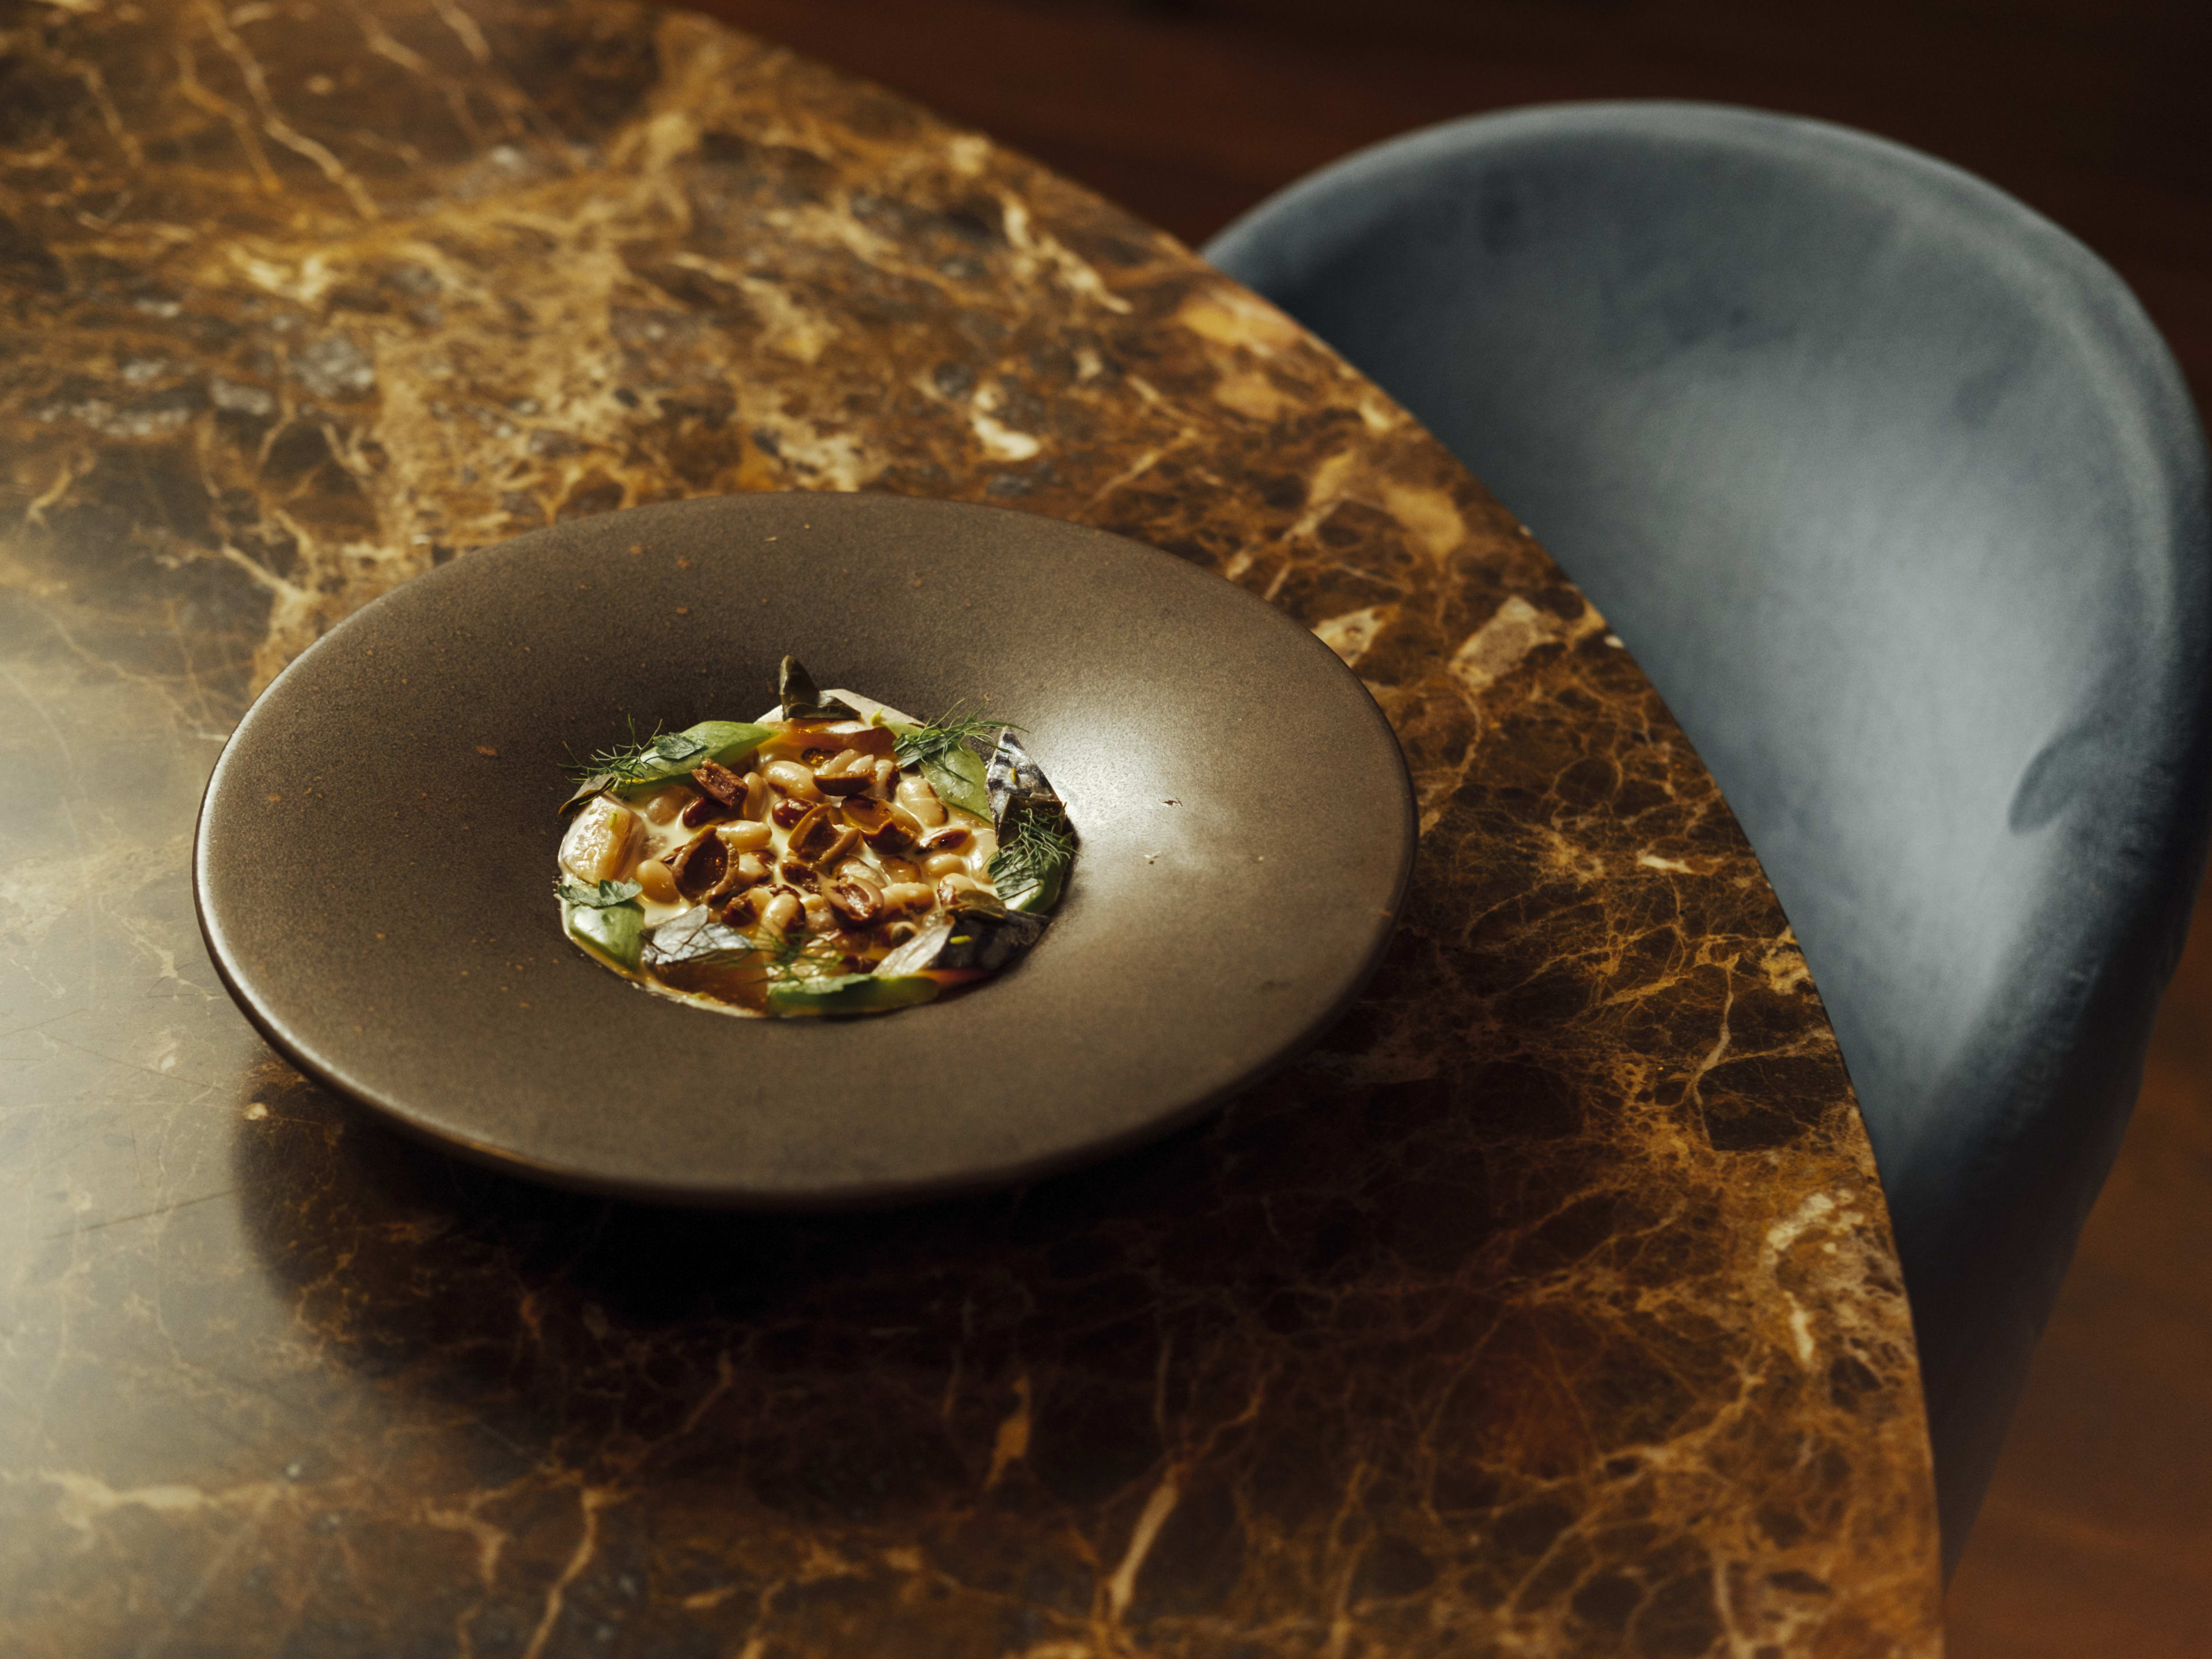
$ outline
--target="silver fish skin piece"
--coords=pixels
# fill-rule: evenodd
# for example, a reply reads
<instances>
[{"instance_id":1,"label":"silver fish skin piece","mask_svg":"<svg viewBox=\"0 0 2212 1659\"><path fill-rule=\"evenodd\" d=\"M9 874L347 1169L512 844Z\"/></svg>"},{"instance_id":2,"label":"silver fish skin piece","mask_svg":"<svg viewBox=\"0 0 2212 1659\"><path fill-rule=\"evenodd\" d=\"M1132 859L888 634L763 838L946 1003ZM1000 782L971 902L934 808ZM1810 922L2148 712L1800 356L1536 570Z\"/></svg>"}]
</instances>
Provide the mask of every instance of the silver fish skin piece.
<instances>
[{"instance_id":1,"label":"silver fish skin piece","mask_svg":"<svg viewBox=\"0 0 2212 1659\"><path fill-rule=\"evenodd\" d=\"M753 953L758 949L740 930L713 921L709 908L699 904L653 928L646 936L642 957L645 966L654 967L682 964Z\"/></svg>"},{"instance_id":2,"label":"silver fish skin piece","mask_svg":"<svg viewBox=\"0 0 2212 1659\"><path fill-rule=\"evenodd\" d=\"M1002 730L987 763L987 786L995 825L1003 830L1015 810L1039 811L1055 817L1064 814L1065 805L1038 763L1028 753L1011 729Z\"/></svg>"},{"instance_id":3,"label":"silver fish skin piece","mask_svg":"<svg viewBox=\"0 0 2212 1659\"><path fill-rule=\"evenodd\" d=\"M1035 944L1046 928L1048 916L1011 911L997 901L981 896L948 915L939 915L914 938L897 946L874 971L886 976L936 969L994 971Z\"/></svg>"}]
</instances>

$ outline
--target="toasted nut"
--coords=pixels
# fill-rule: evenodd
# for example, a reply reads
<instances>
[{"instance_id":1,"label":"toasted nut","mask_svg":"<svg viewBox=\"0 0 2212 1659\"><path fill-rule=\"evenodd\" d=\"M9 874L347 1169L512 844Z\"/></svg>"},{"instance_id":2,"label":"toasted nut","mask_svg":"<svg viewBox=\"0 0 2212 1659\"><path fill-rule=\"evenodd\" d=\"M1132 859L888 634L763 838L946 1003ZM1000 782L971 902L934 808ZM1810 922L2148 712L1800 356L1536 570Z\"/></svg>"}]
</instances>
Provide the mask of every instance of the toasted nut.
<instances>
[{"instance_id":1,"label":"toasted nut","mask_svg":"<svg viewBox=\"0 0 2212 1659\"><path fill-rule=\"evenodd\" d=\"M896 797L897 804L905 810L924 828L933 829L943 826L948 821L946 810L927 779L911 775L902 775L896 787Z\"/></svg>"},{"instance_id":2,"label":"toasted nut","mask_svg":"<svg viewBox=\"0 0 2212 1659\"><path fill-rule=\"evenodd\" d=\"M948 823L945 827L930 831L921 838L921 846L924 853L933 854L958 851L966 848L973 839L972 832L964 826Z\"/></svg>"},{"instance_id":3,"label":"toasted nut","mask_svg":"<svg viewBox=\"0 0 2212 1659\"><path fill-rule=\"evenodd\" d=\"M639 863L634 877L640 884L645 896L657 903L669 904L678 902L680 893L673 875L665 863L657 859L649 859Z\"/></svg>"},{"instance_id":4,"label":"toasted nut","mask_svg":"<svg viewBox=\"0 0 2212 1659\"><path fill-rule=\"evenodd\" d=\"M816 771L816 785L825 793L840 796L862 794L873 782L873 770L867 759L858 750L847 749Z\"/></svg>"},{"instance_id":5,"label":"toasted nut","mask_svg":"<svg viewBox=\"0 0 2212 1659\"><path fill-rule=\"evenodd\" d=\"M762 923L772 931L788 933L803 916L799 896L788 890L778 890L768 902L762 914Z\"/></svg>"},{"instance_id":6,"label":"toasted nut","mask_svg":"<svg viewBox=\"0 0 2212 1659\"><path fill-rule=\"evenodd\" d=\"M779 799L770 810L769 818L776 826L787 829L793 828L812 808L808 803L795 799Z\"/></svg>"},{"instance_id":7,"label":"toasted nut","mask_svg":"<svg viewBox=\"0 0 2212 1659\"><path fill-rule=\"evenodd\" d=\"M847 799L839 804L844 819L866 833L878 830L890 821L890 808L884 803L867 797Z\"/></svg>"},{"instance_id":8,"label":"toasted nut","mask_svg":"<svg viewBox=\"0 0 2212 1659\"><path fill-rule=\"evenodd\" d=\"M933 882L946 877L957 875L966 877L970 873L966 860L956 853L940 852L929 856L922 863L922 872L927 878Z\"/></svg>"},{"instance_id":9,"label":"toasted nut","mask_svg":"<svg viewBox=\"0 0 2212 1659\"><path fill-rule=\"evenodd\" d=\"M827 894L830 905L847 922L858 927L868 926L878 919L882 912L882 890L873 882L855 873L839 880Z\"/></svg>"},{"instance_id":10,"label":"toasted nut","mask_svg":"<svg viewBox=\"0 0 2212 1659\"><path fill-rule=\"evenodd\" d=\"M790 855L811 862L829 852L840 838L843 826L834 808L825 805L812 808L792 827L787 846Z\"/></svg>"},{"instance_id":11,"label":"toasted nut","mask_svg":"<svg viewBox=\"0 0 2212 1659\"><path fill-rule=\"evenodd\" d=\"M747 821L722 824L715 832L732 852L757 852L770 845L773 836L766 824Z\"/></svg>"},{"instance_id":12,"label":"toasted nut","mask_svg":"<svg viewBox=\"0 0 2212 1659\"><path fill-rule=\"evenodd\" d=\"M766 879L769 872L767 866L756 854L738 854L729 858L724 874L713 888L702 896L702 902L712 905Z\"/></svg>"},{"instance_id":13,"label":"toasted nut","mask_svg":"<svg viewBox=\"0 0 2212 1659\"><path fill-rule=\"evenodd\" d=\"M744 776L745 795L741 814L749 820L766 821L773 799L771 791L762 774L756 769Z\"/></svg>"},{"instance_id":14,"label":"toasted nut","mask_svg":"<svg viewBox=\"0 0 2212 1659\"><path fill-rule=\"evenodd\" d=\"M684 807L680 820L685 828L696 828L710 823L718 822L728 817L731 810L727 805L708 795L697 794Z\"/></svg>"},{"instance_id":15,"label":"toasted nut","mask_svg":"<svg viewBox=\"0 0 2212 1659\"><path fill-rule=\"evenodd\" d=\"M564 836L558 861L577 878L588 883L617 878L623 875L643 836L643 823L629 807L605 794L594 798L579 811Z\"/></svg>"},{"instance_id":16,"label":"toasted nut","mask_svg":"<svg viewBox=\"0 0 2212 1659\"><path fill-rule=\"evenodd\" d=\"M790 761L776 761L769 763L764 769L764 776L772 787L785 795L811 802L819 801L823 797L822 791L817 786L813 772L806 766Z\"/></svg>"},{"instance_id":17,"label":"toasted nut","mask_svg":"<svg viewBox=\"0 0 2212 1659\"><path fill-rule=\"evenodd\" d=\"M738 775L728 769L711 761L702 763L690 775L694 784L702 791L727 807L738 807L744 795L744 782Z\"/></svg>"},{"instance_id":18,"label":"toasted nut","mask_svg":"<svg viewBox=\"0 0 2212 1659\"><path fill-rule=\"evenodd\" d=\"M726 872L729 853L717 835L708 830L698 836L665 860L682 896L696 901L715 888Z\"/></svg>"},{"instance_id":19,"label":"toasted nut","mask_svg":"<svg viewBox=\"0 0 2212 1659\"><path fill-rule=\"evenodd\" d=\"M885 916L896 916L930 908L933 896L931 888L924 884L915 882L901 882L890 884L884 890L882 905Z\"/></svg>"},{"instance_id":20,"label":"toasted nut","mask_svg":"<svg viewBox=\"0 0 2212 1659\"><path fill-rule=\"evenodd\" d=\"M866 845L878 852L912 852L915 842L922 839L922 821L898 805L891 808L891 826L878 836L872 836Z\"/></svg>"},{"instance_id":21,"label":"toasted nut","mask_svg":"<svg viewBox=\"0 0 2212 1659\"><path fill-rule=\"evenodd\" d=\"M911 848L921 836L921 825L903 808L864 797L847 797L842 805L845 818L860 830L871 847L879 854L901 854Z\"/></svg>"}]
</instances>

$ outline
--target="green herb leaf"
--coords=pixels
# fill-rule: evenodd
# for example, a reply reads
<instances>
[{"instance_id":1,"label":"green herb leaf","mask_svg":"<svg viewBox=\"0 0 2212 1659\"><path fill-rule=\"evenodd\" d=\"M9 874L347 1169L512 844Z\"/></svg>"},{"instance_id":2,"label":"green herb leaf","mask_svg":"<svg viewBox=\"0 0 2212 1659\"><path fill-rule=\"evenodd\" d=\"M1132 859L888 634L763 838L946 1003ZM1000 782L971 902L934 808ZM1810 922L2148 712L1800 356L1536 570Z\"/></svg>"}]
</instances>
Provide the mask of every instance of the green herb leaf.
<instances>
[{"instance_id":1,"label":"green herb leaf","mask_svg":"<svg viewBox=\"0 0 2212 1659\"><path fill-rule=\"evenodd\" d=\"M1059 898L1076 852L1076 839L1064 815L1030 811L1019 812L988 867L994 886L1009 909L1033 914L1049 909Z\"/></svg>"},{"instance_id":2,"label":"green herb leaf","mask_svg":"<svg viewBox=\"0 0 2212 1659\"><path fill-rule=\"evenodd\" d=\"M777 732L774 726L708 720L677 733L655 733L641 740L635 738L628 744L604 750L567 769L580 786L567 805L573 805L605 789L629 790L684 776L708 760L726 766L750 755Z\"/></svg>"},{"instance_id":3,"label":"green herb leaf","mask_svg":"<svg viewBox=\"0 0 2212 1659\"><path fill-rule=\"evenodd\" d=\"M884 723L898 736L896 758L902 767L920 766L957 750L965 750L971 741L990 742L1003 730L1022 730L1006 722L962 714L964 705L958 704L933 720L920 726L892 722Z\"/></svg>"},{"instance_id":4,"label":"green herb leaf","mask_svg":"<svg viewBox=\"0 0 2212 1659\"><path fill-rule=\"evenodd\" d=\"M942 801L971 812L988 822L991 813L986 762L966 748L954 747L946 750L940 757L922 761L920 768Z\"/></svg>"}]
</instances>

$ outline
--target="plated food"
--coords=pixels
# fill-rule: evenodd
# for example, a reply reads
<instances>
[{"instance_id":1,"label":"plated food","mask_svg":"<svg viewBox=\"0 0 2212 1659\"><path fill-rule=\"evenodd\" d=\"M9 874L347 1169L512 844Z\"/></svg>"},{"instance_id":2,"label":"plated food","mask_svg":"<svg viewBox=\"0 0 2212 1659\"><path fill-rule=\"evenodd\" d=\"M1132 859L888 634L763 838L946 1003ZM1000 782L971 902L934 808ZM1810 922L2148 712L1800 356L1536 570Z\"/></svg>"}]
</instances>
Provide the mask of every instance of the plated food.
<instances>
[{"instance_id":1,"label":"plated food","mask_svg":"<svg viewBox=\"0 0 2212 1659\"><path fill-rule=\"evenodd\" d=\"M599 753L577 768L555 886L567 935L599 961L651 992L720 1012L751 1017L859 1016L909 1007L998 972L1040 939L1074 860L1075 840L1065 805L1007 723L954 712L926 723L852 691L820 692L801 663L783 659L775 709L758 721L708 720Z\"/></svg>"},{"instance_id":2,"label":"plated food","mask_svg":"<svg viewBox=\"0 0 2212 1659\"><path fill-rule=\"evenodd\" d=\"M1189 561L1037 514L884 494L813 491L696 499L569 520L448 562L361 608L286 668L243 719L211 775L195 850L194 892L212 963L258 1028L291 1064L392 1123L520 1177L650 1201L782 1210L906 1201L1035 1178L1157 1134L1231 1097L1310 1042L1358 996L1389 940L1415 851L1414 798L1395 735L1359 679L1299 622ZM570 939L549 889L564 831L562 769L617 739L633 753L708 716L764 726L783 650L924 717L961 705L1011 722L1069 808L1081 845L1042 939L994 975L888 1019L728 1018L611 970ZM988 731L959 742L986 775L1000 748ZM704 759L669 743L659 758L684 779ZM1005 902L1018 897L1004 868L982 872ZM760 749L725 764L742 776L765 765Z\"/></svg>"}]
</instances>

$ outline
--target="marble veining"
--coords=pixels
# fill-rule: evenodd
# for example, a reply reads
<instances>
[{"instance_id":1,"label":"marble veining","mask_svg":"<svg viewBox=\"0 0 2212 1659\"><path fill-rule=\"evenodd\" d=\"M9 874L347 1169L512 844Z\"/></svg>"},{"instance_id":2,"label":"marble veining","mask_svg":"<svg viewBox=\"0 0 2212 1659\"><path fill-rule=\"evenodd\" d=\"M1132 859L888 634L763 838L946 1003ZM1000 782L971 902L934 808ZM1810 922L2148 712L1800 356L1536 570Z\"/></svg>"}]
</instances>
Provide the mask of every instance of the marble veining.
<instances>
[{"instance_id":1,"label":"marble veining","mask_svg":"<svg viewBox=\"0 0 2212 1659\"><path fill-rule=\"evenodd\" d=\"M1627 653L1521 526L1399 409L1283 317L1139 223L1005 149L807 61L690 17L586 0L0 0L0 1650L13 1655L1934 1655L1941 1645L1931 1487L1907 1313L1863 1132L1819 1000L1770 890L1710 781ZM1218 570L1307 623L1364 677L1401 733L1422 800L1422 862L1402 930L1372 991L1315 1054L1212 1121L1114 1163L1012 1194L861 1218L774 1221L665 1213L544 1193L447 1161L323 1094L268 1054L225 998L198 943L187 881L192 808L219 744L254 691L333 620L415 573L550 519L696 494L791 487L961 496L1093 522Z\"/></svg>"}]
</instances>

